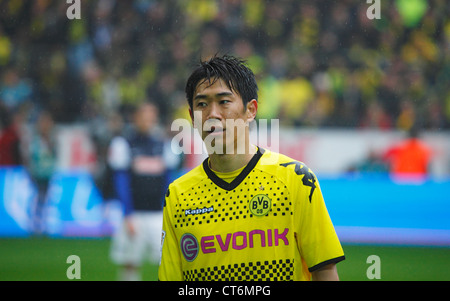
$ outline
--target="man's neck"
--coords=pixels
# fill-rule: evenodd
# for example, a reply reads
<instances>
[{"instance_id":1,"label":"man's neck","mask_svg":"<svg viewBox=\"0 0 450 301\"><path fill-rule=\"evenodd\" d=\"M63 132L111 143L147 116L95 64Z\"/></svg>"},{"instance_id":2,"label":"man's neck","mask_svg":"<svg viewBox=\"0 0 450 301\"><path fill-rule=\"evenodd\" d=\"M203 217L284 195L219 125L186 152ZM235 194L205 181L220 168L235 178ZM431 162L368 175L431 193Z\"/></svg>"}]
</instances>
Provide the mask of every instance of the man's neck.
<instances>
[{"instance_id":1,"label":"man's neck","mask_svg":"<svg viewBox=\"0 0 450 301\"><path fill-rule=\"evenodd\" d=\"M249 151L243 154L211 154L209 157L209 166L212 170L220 172L231 172L235 170L239 169L247 165L257 151L257 147L252 145Z\"/></svg>"}]
</instances>

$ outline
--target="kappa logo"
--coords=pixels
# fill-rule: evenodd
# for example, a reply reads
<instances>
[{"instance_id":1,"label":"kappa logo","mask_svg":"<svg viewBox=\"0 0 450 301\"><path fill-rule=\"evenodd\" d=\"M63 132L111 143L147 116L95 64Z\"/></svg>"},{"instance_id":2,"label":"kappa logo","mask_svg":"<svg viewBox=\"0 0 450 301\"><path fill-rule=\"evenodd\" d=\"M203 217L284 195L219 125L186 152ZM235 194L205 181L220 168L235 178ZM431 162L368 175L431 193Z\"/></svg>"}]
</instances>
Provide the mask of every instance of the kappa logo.
<instances>
[{"instance_id":1,"label":"kappa logo","mask_svg":"<svg viewBox=\"0 0 450 301\"><path fill-rule=\"evenodd\" d=\"M307 186L311 188L309 196L309 201L311 204L313 194L316 188L316 181L317 181L314 174L313 173L307 166L300 162L296 161L291 162L284 163L279 165L287 168L290 164L295 166L294 170L296 174L300 176L303 175L302 180L303 185Z\"/></svg>"},{"instance_id":2,"label":"kappa logo","mask_svg":"<svg viewBox=\"0 0 450 301\"><path fill-rule=\"evenodd\" d=\"M199 208L193 209L186 209L185 212L185 216L192 215L204 214L209 213L214 211L214 207L212 206L210 207Z\"/></svg>"}]
</instances>

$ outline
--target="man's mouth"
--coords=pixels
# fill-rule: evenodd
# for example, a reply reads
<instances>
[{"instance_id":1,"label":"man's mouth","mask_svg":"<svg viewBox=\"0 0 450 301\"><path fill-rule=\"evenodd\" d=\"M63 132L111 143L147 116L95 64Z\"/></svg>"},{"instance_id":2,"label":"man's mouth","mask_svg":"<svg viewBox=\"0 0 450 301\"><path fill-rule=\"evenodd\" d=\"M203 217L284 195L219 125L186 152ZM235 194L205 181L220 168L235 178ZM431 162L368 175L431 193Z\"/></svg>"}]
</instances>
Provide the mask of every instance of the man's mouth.
<instances>
[{"instance_id":1,"label":"man's mouth","mask_svg":"<svg viewBox=\"0 0 450 301\"><path fill-rule=\"evenodd\" d=\"M207 131L208 134L218 134L223 132L226 130L222 127L216 126L211 126L210 130Z\"/></svg>"}]
</instances>

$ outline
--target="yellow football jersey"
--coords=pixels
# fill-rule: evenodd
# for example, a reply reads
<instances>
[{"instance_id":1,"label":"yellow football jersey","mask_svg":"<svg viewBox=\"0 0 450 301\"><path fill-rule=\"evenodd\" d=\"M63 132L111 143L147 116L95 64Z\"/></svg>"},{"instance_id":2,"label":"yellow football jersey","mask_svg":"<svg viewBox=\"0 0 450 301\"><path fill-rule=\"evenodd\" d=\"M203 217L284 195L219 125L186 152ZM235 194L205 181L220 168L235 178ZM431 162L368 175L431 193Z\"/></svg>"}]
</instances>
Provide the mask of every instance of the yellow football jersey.
<instances>
[{"instance_id":1,"label":"yellow football jersey","mask_svg":"<svg viewBox=\"0 0 450 301\"><path fill-rule=\"evenodd\" d=\"M266 280L270 281L283 280L311 280L311 272L329 263L337 263L345 258L343 251L327 211L317 179L311 170L302 163L280 154L259 148L257 152L249 162L232 181L226 181L219 177L209 168L208 159L192 170L170 184L166 194L163 217L162 252L159 274L159 280Z\"/></svg>"}]
</instances>

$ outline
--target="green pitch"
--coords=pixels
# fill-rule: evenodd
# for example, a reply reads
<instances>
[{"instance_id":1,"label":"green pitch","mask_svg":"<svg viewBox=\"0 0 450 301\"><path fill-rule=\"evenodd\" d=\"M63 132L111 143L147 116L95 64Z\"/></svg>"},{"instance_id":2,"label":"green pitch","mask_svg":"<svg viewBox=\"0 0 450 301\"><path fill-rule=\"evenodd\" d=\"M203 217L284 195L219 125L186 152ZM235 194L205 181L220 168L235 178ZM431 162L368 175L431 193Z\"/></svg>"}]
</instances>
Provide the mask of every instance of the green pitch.
<instances>
[{"instance_id":1,"label":"green pitch","mask_svg":"<svg viewBox=\"0 0 450 301\"><path fill-rule=\"evenodd\" d=\"M59 239L41 238L19 239L2 239L0 241L0 281L11 280L43 280L54 281L68 280L66 273L71 264L66 262L69 255L77 255L80 259L80 270L81 280L88 281L102 280L107 281L117 280L117 268L111 261L109 257L110 240L106 238L102 239ZM339 275L341 280L368 280L366 273L371 264L366 262L369 255L377 255L380 260L380 278L387 281L396 280L414 281L431 280L450 280L450 248L405 247L361 245L351 245L343 244L346 260L338 264ZM148 264L143 267L143 280L157 280L157 267Z\"/></svg>"},{"instance_id":2,"label":"green pitch","mask_svg":"<svg viewBox=\"0 0 450 301\"><path fill-rule=\"evenodd\" d=\"M71 265L72 261L67 262L67 258L71 255L77 255L80 259L81 280L92 281L112 281L117 280L117 268L110 260L109 255L110 239L61 239L39 238L32 238L30 239L0 239L0 280L25 280L32 281L36 280L53 281L58 281L69 280L67 277L67 270ZM157 280L157 266L143 265L143 276L144 280Z\"/></svg>"}]
</instances>

